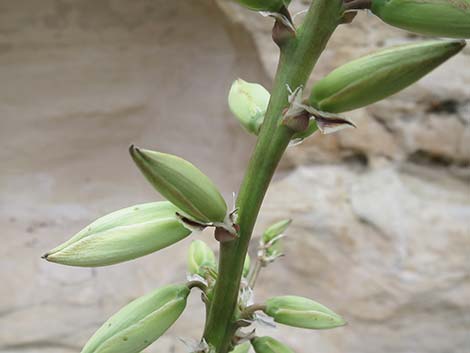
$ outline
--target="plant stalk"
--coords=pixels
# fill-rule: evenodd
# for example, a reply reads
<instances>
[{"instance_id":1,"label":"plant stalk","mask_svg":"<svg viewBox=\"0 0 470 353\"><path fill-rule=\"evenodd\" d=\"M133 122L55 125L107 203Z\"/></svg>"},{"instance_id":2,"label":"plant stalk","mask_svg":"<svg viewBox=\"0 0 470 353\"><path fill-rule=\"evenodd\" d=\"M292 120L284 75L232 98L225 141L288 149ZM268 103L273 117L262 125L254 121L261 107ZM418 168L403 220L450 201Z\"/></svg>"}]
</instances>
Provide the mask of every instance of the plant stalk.
<instances>
[{"instance_id":1,"label":"plant stalk","mask_svg":"<svg viewBox=\"0 0 470 353\"><path fill-rule=\"evenodd\" d=\"M234 324L241 311L237 308L239 289L245 257L257 217L266 192L279 162L294 133L292 130L280 124L283 110L288 106L288 86L293 90L300 86L304 86L335 28L341 23L343 12L343 0L315 0L310 6L302 25L297 31L296 36L282 44L280 58L269 105L259 136L241 187L237 201L238 214L239 237L235 240L220 244L219 271L213 299L210 307L205 329L204 336L207 343L214 348L216 353L228 353L234 331Z\"/></svg>"},{"instance_id":2,"label":"plant stalk","mask_svg":"<svg viewBox=\"0 0 470 353\"><path fill-rule=\"evenodd\" d=\"M253 270L248 279L248 286L253 290L255 285L261 270L263 266L261 260L258 258L257 257Z\"/></svg>"}]
</instances>

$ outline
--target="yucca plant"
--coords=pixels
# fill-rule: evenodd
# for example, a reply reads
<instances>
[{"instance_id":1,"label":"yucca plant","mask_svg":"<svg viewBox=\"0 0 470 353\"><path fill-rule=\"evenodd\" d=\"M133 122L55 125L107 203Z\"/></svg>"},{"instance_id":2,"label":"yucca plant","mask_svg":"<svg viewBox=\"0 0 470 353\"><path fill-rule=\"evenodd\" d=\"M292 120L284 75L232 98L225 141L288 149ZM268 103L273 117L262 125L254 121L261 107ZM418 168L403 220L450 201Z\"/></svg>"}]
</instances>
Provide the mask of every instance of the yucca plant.
<instances>
[{"instance_id":1,"label":"yucca plant","mask_svg":"<svg viewBox=\"0 0 470 353\"><path fill-rule=\"evenodd\" d=\"M253 266L247 252L263 199L277 166L287 147L314 134L333 132L343 128L356 126L347 117L339 114L377 102L407 87L462 50L470 36L470 0L314 0L299 25L294 24L288 9L290 0L238 0L247 10L260 11L274 18L273 39L280 49L279 64L271 93L260 85L239 79L232 84L228 99L229 107L244 129L257 137L257 142L240 188L234 209L230 209L216 186L199 168L179 157L131 146L129 153L145 177L167 201L138 205L114 212L95 221L64 243L44 255L45 260L65 265L96 267L124 262L157 251L191 235L194 230L212 228L220 247L218 260L209 246L203 240L195 240L189 248L187 280L160 288L135 300L117 312L92 336L81 353L138 353L158 339L178 318L185 308L187 299L193 287L200 289L207 314L204 331L192 351L209 353L248 352L252 347L258 353L288 353L293 351L284 344L270 337L259 337L251 327L256 321L270 319L279 324L308 329L330 329L345 325L346 321L332 310L313 300L292 295L273 297L262 303L253 302L253 291L260 271L283 254L282 241L291 220L281 220L268 228L261 236ZM370 10L388 24L421 34L452 38L453 40L430 40L389 48L349 62L315 83L309 94L305 94L307 81L317 61L337 27L352 22L357 11Z\"/></svg>"}]
</instances>

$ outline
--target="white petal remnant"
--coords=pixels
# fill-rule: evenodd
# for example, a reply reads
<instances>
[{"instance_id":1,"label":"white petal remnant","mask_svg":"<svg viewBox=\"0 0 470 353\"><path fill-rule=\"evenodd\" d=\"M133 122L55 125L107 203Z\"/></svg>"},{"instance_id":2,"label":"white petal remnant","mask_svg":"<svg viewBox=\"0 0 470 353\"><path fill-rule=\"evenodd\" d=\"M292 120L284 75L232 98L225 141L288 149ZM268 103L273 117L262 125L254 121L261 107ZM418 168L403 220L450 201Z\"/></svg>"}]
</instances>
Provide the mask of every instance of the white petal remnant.
<instances>
[{"instance_id":1,"label":"white petal remnant","mask_svg":"<svg viewBox=\"0 0 470 353\"><path fill-rule=\"evenodd\" d=\"M185 345L188 350L188 353L211 353L210 348L204 339L200 340L198 340L191 338L186 338L178 337L179 340Z\"/></svg>"},{"instance_id":2,"label":"white petal remnant","mask_svg":"<svg viewBox=\"0 0 470 353\"><path fill-rule=\"evenodd\" d=\"M259 12L262 16L267 17L272 17L279 21L293 32L295 33L296 31L295 27L292 21L289 17L284 14L277 12L261 11Z\"/></svg>"}]
</instances>

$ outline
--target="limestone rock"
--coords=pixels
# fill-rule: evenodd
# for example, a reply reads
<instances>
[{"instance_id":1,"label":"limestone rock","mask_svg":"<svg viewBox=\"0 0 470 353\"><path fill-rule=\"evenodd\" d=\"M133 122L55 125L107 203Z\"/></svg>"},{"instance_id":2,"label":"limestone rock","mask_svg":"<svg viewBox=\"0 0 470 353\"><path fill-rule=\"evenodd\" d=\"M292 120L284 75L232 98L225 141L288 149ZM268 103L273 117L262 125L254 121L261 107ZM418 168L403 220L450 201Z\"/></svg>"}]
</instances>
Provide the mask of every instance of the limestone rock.
<instances>
[{"instance_id":1,"label":"limestone rock","mask_svg":"<svg viewBox=\"0 0 470 353\"><path fill-rule=\"evenodd\" d=\"M259 82L265 78L247 35L242 32L232 39L233 28L210 2L135 1L48 0L39 2L29 0L21 2L2 2L0 14L0 101L0 131L2 170L0 177L0 221L3 230L0 263L0 352L78 352L88 338L109 316L130 300L164 284L185 280L185 253L189 242L184 242L162 252L129 263L98 269L84 269L58 266L39 259L43 253L67 239L99 216L130 205L160 199L138 171L128 155L127 148L131 143L180 155L198 165L222 188L229 204L239 183L254 140L241 130L229 114L226 97L231 81L240 75L252 76ZM203 313L193 319L183 318L173 330L150 351L184 352L185 348L177 339L177 335L200 336Z\"/></svg>"},{"instance_id":2,"label":"limestone rock","mask_svg":"<svg viewBox=\"0 0 470 353\"><path fill-rule=\"evenodd\" d=\"M335 353L344 352L425 352L429 353L448 352L465 353L470 344L470 304L464 299L470 292L468 253L470 249L470 197L467 184L441 173L433 173L423 178L423 171L409 170L398 171L390 166L356 172L344 166L314 166L300 168L274 185L266 201L262 227L283 217L294 218L286 239L286 256L263 273L258 288L261 298L273 295L298 294L314 298L343 315L349 324L343 328L306 334L302 331L282 328L276 334L289 342L300 352L309 352L308 347L320 347L321 352ZM310 185L307 193L304 185Z\"/></svg>"}]
</instances>

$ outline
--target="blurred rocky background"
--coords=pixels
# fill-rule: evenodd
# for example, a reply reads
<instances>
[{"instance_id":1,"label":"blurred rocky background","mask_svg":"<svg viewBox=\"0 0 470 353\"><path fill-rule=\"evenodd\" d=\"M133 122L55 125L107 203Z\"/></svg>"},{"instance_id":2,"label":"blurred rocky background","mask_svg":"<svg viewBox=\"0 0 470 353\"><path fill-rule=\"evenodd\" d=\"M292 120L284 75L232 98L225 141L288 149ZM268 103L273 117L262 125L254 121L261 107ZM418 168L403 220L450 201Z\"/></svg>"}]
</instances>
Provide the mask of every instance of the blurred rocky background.
<instances>
[{"instance_id":1,"label":"blurred rocky background","mask_svg":"<svg viewBox=\"0 0 470 353\"><path fill-rule=\"evenodd\" d=\"M130 161L126 148L132 143L180 155L200 166L223 190L228 201L237 189L255 140L241 130L227 109L226 96L231 83L237 77L271 86L278 52L269 37L272 21L223 1L101 0L30 0L12 1L0 0L0 220L1 224L0 273L0 353L76 353L100 324L125 303L160 285L185 280L187 240L161 252L131 262L98 269L71 268L47 263L39 257L99 216L129 205L159 199ZM286 256L262 274L257 289L257 300L279 294L297 294L314 298L342 314L350 325L336 330L310 332L282 327L275 330L261 328L261 332L280 337L298 353L469 353L470 342L470 47L409 89L381 103L348 114L359 128L327 136L316 135L299 146L290 147L266 199L256 233L272 222L288 217L295 219L286 242ZM420 39L403 31L393 29L364 12L350 25L339 28L316 68L313 80L351 59L381 47ZM187 351L178 338L199 338L204 313L195 292L188 309L175 326L145 352L178 353ZM308 2L293 1L292 13L303 11ZM217 247L209 233L199 236Z\"/></svg>"}]
</instances>

